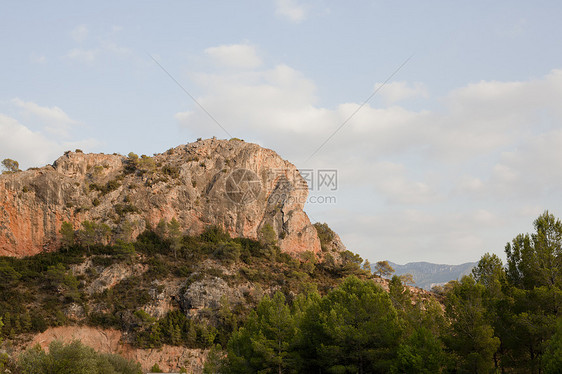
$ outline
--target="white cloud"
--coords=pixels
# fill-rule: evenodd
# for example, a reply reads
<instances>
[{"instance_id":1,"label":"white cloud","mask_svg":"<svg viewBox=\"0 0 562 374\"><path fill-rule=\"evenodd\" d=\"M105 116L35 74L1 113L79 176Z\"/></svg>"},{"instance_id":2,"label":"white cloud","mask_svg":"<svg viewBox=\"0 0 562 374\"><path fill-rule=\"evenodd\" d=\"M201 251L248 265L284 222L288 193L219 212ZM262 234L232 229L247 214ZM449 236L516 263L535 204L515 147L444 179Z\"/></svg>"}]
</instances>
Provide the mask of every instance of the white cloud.
<instances>
[{"instance_id":1,"label":"white cloud","mask_svg":"<svg viewBox=\"0 0 562 374\"><path fill-rule=\"evenodd\" d=\"M191 111L188 111L184 112L179 112L174 115L174 117L178 122L182 123L188 121L193 114L193 112Z\"/></svg>"},{"instance_id":2,"label":"white cloud","mask_svg":"<svg viewBox=\"0 0 562 374\"><path fill-rule=\"evenodd\" d=\"M34 53L34 54L31 55L31 61L34 63L41 64L45 64L47 61L47 59L45 55L39 55Z\"/></svg>"},{"instance_id":3,"label":"white cloud","mask_svg":"<svg viewBox=\"0 0 562 374\"><path fill-rule=\"evenodd\" d=\"M63 58L85 64L91 65L98 61L101 57L116 56L121 57L126 56L130 56L132 52L130 48L120 46L111 39L122 29L118 26L113 26L108 33L108 34L103 37L95 38L88 48L84 47L78 47L70 49L63 57ZM82 42L87 38L89 31L85 25L80 25L71 32L73 39L78 42Z\"/></svg>"},{"instance_id":4,"label":"white cloud","mask_svg":"<svg viewBox=\"0 0 562 374\"><path fill-rule=\"evenodd\" d=\"M489 189L496 194L505 198L525 198L530 195L536 194L543 195L557 194L562 188L562 170L559 165L562 158L562 129L555 129L526 139L516 148L508 152L504 152L493 169Z\"/></svg>"},{"instance_id":5,"label":"white cloud","mask_svg":"<svg viewBox=\"0 0 562 374\"><path fill-rule=\"evenodd\" d=\"M206 74L195 76L196 81L207 91L214 94L207 96L203 96L197 99L205 108L211 109L211 113L217 113L216 118L228 128L236 127L238 131L248 131L270 138L286 132L309 133L321 128L324 121L331 121L326 116L329 112L311 105L315 100L315 85L299 72L285 65L280 65L269 69L241 74L211 75ZM198 123L205 123L210 120L199 110L186 118L180 118L184 126L190 127L194 126L194 130L199 128ZM262 134L265 125L270 130ZM216 135L211 127L209 135Z\"/></svg>"},{"instance_id":6,"label":"white cloud","mask_svg":"<svg viewBox=\"0 0 562 374\"><path fill-rule=\"evenodd\" d=\"M7 135L0 137L0 158L10 158L14 159L20 163L20 167L25 168L34 165L43 165L51 161L55 157L57 145L38 132L33 132L13 118L0 114L0 133Z\"/></svg>"},{"instance_id":7,"label":"white cloud","mask_svg":"<svg viewBox=\"0 0 562 374\"><path fill-rule=\"evenodd\" d=\"M57 106L51 107L44 107L32 102L26 102L18 98L16 98L10 101L15 105L23 110L24 116L33 116L43 122L45 126L45 130L53 134L64 137L69 137L69 132L72 127L80 124L80 122L72 119L61 109Z\"/></svg>"},{"instance_id":8,"label":"white cloud","mask_svg":"<svg viewBox=\"0 0 562 374\"><path fill-rule=\"evenodd\" d=\"M372 185L378 194L385 197L387 201L394 204L411 205L426 204L435 200L437 196L427 182L414 180L408 176L407 166L387 161L374 164L369 168L364 170L363 175L367 182Z\"/></svg>"},{"instance_id":9,"label":"white cloud","mask_svg":"<svg viewBox=\"0 0 562 374\"><path fill-rule=\"evenodd\" d=\"M541 78L515 82L484 81L457 88L441 99L436 109L413 111L404 104L378 108L367 104L344 126L339 128L362 103L348 102L329 108L319 106L315 84L300 72L286 65L267 67L261 65L250 70L195 75L195 80L205 94L196 99L234 136L255 141L274 150L301 168L331 168L339 170L338 208L345 206L352 218L363 210L370 227L339 221L342 213L315 204L307 207L313 216L334 224L351 249L359 251L364 257L374 257L373 251L392 250L395 257L435 261L440 256L450 262L476 260L486 251L494 251L501 255L505 242L518 233L512 227L524 227L535 218L524 212L539 211L562 204L557 192L562 190L562 169L558 166L562 151L562 70L555 70ZM193 106L191 110L175 114L178 122L200 136L224 135L201 110ZM385 99L391 104L410 97L430 97L423 84L390 83ZM309 160L311 153L335 132L333 137ZM431 257L424 257L423 247Z\"/></svg>"},{"instance_id":10,"label":"white cloud","mask_svg":"<svg viewBox=\"0 0 562 374\"><path fill-rule=\"evenodd\" d=\"M86 25L79 25L71 31L71 36L76 42L80 42L84 41L87 37L89 33L89 31Z\"/></svg>"},{"instance_id":11,"label":"white cloud","mask_svg":"<svg viewBox=\"0 0 562 374\"><path fill-rule=\"evenodd\" d=\"M402 264L414 261L428 261L438 263L455 264L476 261L487 251L495 252L503 258L502 251L505 244L514 234L508 227L514 223L491 210L478 208L471 211L459 213L454 211L418 209L407 208L405 209L395 209L374 214L359 214L353 209L338 213L330 223L342 237L347 247L355 251L359 250L363 258L367 258L372 262L386 259Z\"/></svg>"},{"instance_id":12,"label":"white cloud","mask_svg":"<svg viewBox=\"0 0 562 374\"><path fill-rule=\"evenodd\" d=\"M403 154L415 154L416 159L428 163L458 164L468 162L476 157L498 158L502 153L512 150L522 142L541 133L541 117L552 116L557 122L562 119L558 103L562 101L562 72L556 70L542 79L523 82L480 82L453 91L443 99L443 106L435 111L413 111L401 106L374 108L367 104L351 119L325 147L335 160L355 154L360 150L373 159L383 159ZM300 135L292 141L307 144L308 152L312 152L314 144L319 144L338 128L359 107L360 103L346 103L333 108L319 108L315 84L301 73L286 65L279 65L272 68L256 69L242 73L199 74L194 78L206 94L198 98L199 102L222 119L231 129L259 134L259 138L284 148L280 141L285 136ZM390 95L395 100L415 95L428 95L422 84L389 83ZM184 126L198 126L198 122L206 121L204 113L197 110L181 120ZM473 177L484 181L482 173Z\"/></svg>"},{"instance_id":13,"label":"white cloud","mask_svg":"<svg viewBox=\"0 0 562 374\"><path fill-rule=\"evenodd\" d=\"M383 99L386 104L389 105L406 99L418 97L427 98L428 96L428 92L424 84L420 82L416 82L411 85L408 84L408 82L390 82L383 86L379 93L379 94ZM375 84L375 89L377 89L382 83Z\"/></svg>"},{"instance_id":14,"label":"white cloud","mask_svg":"<svg viewBox=\"0 0 562 374\"><path fill-rule=\"evenodd\" d=\"M484 182L480 178L469 175L464 175L457 179L457 185L455 189L457 194L473 194L482 192L484 186Z\"/></svg>"},{"instance_id":15,"label":"white cloud","mask_svg":"<svg viewBox=\"0 0 562 374\"><path fill-rule=\"evenodd\" d=\"M19 162L20 168L25 169L32 166L39 167L53 162L67 150L77 148L87 149L97 145L97 141L92 139L80 141L66 142L50 139L40 132L33 131L15 119L0 113L0 133L4 135L0 137L0 159L10 158Z\"/></svg>"},{"instance_id":16,"label":"white cloud","mask_svg":"<svg viewBox=\"0 0 562 374\"><path fill-rule=\"evenodd\" d=\"M71 60L89 65L92 65L103 56L103 57L112 56L123 57L130 56L132 52L130 48L120 46L115 43L111 42L101 42L99 46L95 48L86 49L80 48L74 48L67 52L67 53L64 57Z\"/></svg>"},{"instance_id":17,"label":"white cloud","mask_svg":"<svg viewBox=\"0 0 562 374\"><path fill-rule=\"evenodd\" d=\"M470 212L468 219L464 220L472 221L476 224L480 225L495 226L501 223L502 219L493 212L489 210L480 208Z\"/></svg>"},{"instance_id":18,"label":"white cloud","mask_svg":"<svg viewBox=\"0 0 562 374\"><path fill-rule=\"evenodd\" d=\"M296 0L276 0L276 13L281 16L286 18L293 22L297 23L302 21L306 19L306 9L303 5L299 5Z\"/></svg>"},{"instance_id":19,"label":"white cloud","mask_svg":"<svg viewBox=\"0 0 562 374\"><path fill-rule=\"evenodd\" d=\"M105 52L113 54L119 56L127 56L131 54L132 52L133 51L129 48L120 46L114 42L108 41L104 41L102 42L101 43L101 50Z\"/></svg>"},{"instance_id":20,"label":"white cloud","mask_svg":"<svg viewBox=\"0 0 562 374\"><path fill-rule=\"evenodd\" d=\"M73 48L64 56L72 60L78 61L83 63L92 64L98 55L100 51L99 49L87 49Z\"/></svg>"},{"instance_id":21,"label":"white cloud","mask_svg":"<svg viewBox=\"0 0 562 374\"><path fill-rule=\"evenodd\" d=\"M80 122L71 118L58 106L48 107L39 105L35 103L15 98L8 103L20 109L19 119L0 113L0 159L9 158L17 160L20 164L20 168L24 169L30 167L40 167L53 162L67 150L79 148L85 150L92 149L100 144L96 139L78 139L70 137L72 130L77 126L83 126Z\"/></svg>"},{"instance_id":22,"label":"white cloud","mask_svg":"<svg viewBox=\"0 0 562 374\"><path fill-rule=\"evenodd\" d=\"M263 63L258 55L254 46L243 44L232 44L230 45L223 45L216 47L207 48L204 52L218 65L228 67L247 69L253 69L258 67Z\"/></svg>"}]
</instances>

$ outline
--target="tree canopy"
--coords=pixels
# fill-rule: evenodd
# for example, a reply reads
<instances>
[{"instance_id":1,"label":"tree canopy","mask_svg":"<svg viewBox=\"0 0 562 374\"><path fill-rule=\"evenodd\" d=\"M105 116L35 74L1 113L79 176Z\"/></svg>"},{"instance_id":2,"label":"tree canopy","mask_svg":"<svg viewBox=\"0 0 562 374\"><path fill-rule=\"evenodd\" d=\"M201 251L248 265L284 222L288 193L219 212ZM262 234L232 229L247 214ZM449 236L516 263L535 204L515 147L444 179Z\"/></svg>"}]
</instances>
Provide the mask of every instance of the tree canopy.
<instances>
[{"instance_id":1,"label":"tree canopy","mask_svg":"<svg viewBox=\"0 0 562 374\"><path fill-rule=\"evenodd\" d=\"M142 374L140 364L128 361L118 355L97 353L94 349L88 347L77 341L67 344L57 341L53 341L49 346L49 351L45 352L42 348L38 346L28 349L19 356L18 365L22 372L28 374L61 373L86 374Z\"/></svg>"},{"instance_id":2,"label":"tree canopy","mask_svg":"<svg viewBox=\"0 0 562 374\"><path fill-rule=\"evenodd\" d=\"M2 165L4 168L6 172L15 172L20 171L18 162L12 159L7 158L2 161Z\"/></svg>"},{"instance_id":3,"label":"tree canopy","mask_svg":"<svg viewBox=\"0 0 562 374\"><path fill-rule=\"evenodd\" d=\"M375 273L382 277L387 277L394 273L394 269L392 267L388 262L389 261L378 261L375 265Z\"/></svg>"},{"instance_id":4,"label":"tree canopy","mask_svg":"<svg viewBox=\"0 0 562 374\"><path fill-rule=\"evenodd\" d=\"M107 225L85 220L76 231L71 223L64 222L59 232L63 240L63 251L46 253L24 259L0 258L0 337L11 339L18 334L42 332L48 327L68 323L63 311L66 306L95 300L109 309L105 312L89 311L86 324L127 329L136 347L157 348L167 344L203 349L212 348L206 372L221 373L498 373L560 373L562 345L562 293L561 274L562 222L547 211L534 220L534 232L518 235L505 246L507 263L495 254L485 253L470 275L447 283L436 296L412 291L407 277L394 276L389 280L381 280L360 268L362 258L348 251L340 252L341 265L329 264L326 259L319 261L312 252L294 258L277 250L275 230L267 230L261 242L232 237L218 227L212 227L196 237L183 236L176 220L160 222L155 231L147 230L133 242L128 242L131 228L111 231ZM180 306L157 319L142 309L150 300L154 281L178 275L194 282L209 276L225 277L214 268L203 275L191 268L193 262L215 262L226 269L234 264L240 273L226 276L258 287L246 295L244 303L231 303L225 294L217 307L206 309L204 319L194 318ZM66 372L70 361L77 364L75 372L134 373L137 367L114 357L101 356L77 343L66 345L57 342L48 353L36 347L20 355L21 372ZM91 295L84 294L86 280L96 279L97 269L75 276L70 265L83 263L86 259L98 268L117 262L144 265L147 271L121 280L109 290ZM388 262L380 261L377 268L380 275L391 275ZM378 283L388 284L387 292Z\"/></svg>"},{"instance_id":5,"label":"tree canopy","mask_svg":"<svg viewBox=\"0 0 562 374\"><path fill-rule=\"evenodd\" d=\"M404 285L405 279L395 276L389 282L389 293L385 292L369 279L361 280L352 276L324 296L314 293L297 296L292 302L278 292L272 299L265 297L243 327L235 333L229 343L222 370L227 373L279 372L368 373L437 373L441 372L472 373L519 372L532 373L560 373L562 345L562 315L561 266L562 223L548 211L534 220L535 233L518 235L506 245L507 265L497 255L485 253L471 275L445 285L441 295L444 308L434 300L415 298ZM385 260L375 266L375 272L382 276L389 276L393 270Z\"/></svg>"}]
</instances>

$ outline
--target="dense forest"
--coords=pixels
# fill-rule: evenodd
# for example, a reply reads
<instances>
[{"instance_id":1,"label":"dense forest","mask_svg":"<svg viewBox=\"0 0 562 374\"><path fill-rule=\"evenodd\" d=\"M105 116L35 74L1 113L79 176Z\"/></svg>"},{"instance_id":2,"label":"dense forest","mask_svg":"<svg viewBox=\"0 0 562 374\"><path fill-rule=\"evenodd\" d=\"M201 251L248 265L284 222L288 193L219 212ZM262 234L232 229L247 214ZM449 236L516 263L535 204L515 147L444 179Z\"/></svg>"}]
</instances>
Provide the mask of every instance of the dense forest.
<instances>
[{"instance_id":1,"label":"dense forest","mask_svg":"<svg viewBox=\"0 0 562 374\"><path fill-rule=\"evenodd\" d=\"M435 290L433 297L414 295L396 275L388 283L387 293L359 257L345 251L338 260L326 252L320 261L309 252L296 259L279 251L266 229L259 241L231 237L214 227L197 237L179 236L173 222L144 233L133 243L122 241L103 245L96 242L95 235L101 229L88 222L76 233L64 226L65 246L59 251L21 259L0 258L0 314L3 324L1 331L4 340L16 341L26 334L42 331L51 326L78 323L127 330L132 343L140 347L156 347L166 344L210 349L205 371L212 373L562 373L562 290L561 270L562 222L547 211L534 221L534 233L517 235L505 248L506 265L495 254L485 254L471 274ZM149 287L153 280L169 277L185 277L188 283L207 275L221 277L231 283L252 280L265 290L261 295L248 294L244 304L231 304L227 298L206 317L193 318L179 306L160 319L153 318L140 308L150 299ZM103 265L141 262L149 270L121 281L114 287L92 295L83 291L96 274L74 275L70 268L87 260ZM31 358L48 360L48 355L35 349L14 357L4 357L4 367L14 372L28 372L23 367ZM65 305L80 304L85 310L83 321L72 320L64 313ZM213 261L238 271L224 275L217 267L195 268L198 263ZM91 352L83 355L109 368L116 358L95 358ZM133 372L138 369L132 363L118 362L125 369L106 372ZM317 225L323 243L330 232L326 225ZM60 355L70 348L59 345ZM73 345L74 351L88 349ZM91 308L102 304L106 308Z\"/></svg>"},{"instance_id":2,"label":"dense forest","mask_svg":"<svg viewBox=\"0 0 562 374\"><path fill-rule=\"evenodd\" d=\"M397 276L392 278L388 294L370 281L349 277L341 285L322 297L317 293L302 294L289 302L281 292L271 298L265 297L250 315L245 325L234 334L228 343L226 359L216 364L226 373L283 372L334 373L434 373L443 372L466 373L562 373L562 276L561 269L562 222L546 212L534 221L534 234L519 235L506 245L507 264L503 265L498 255L484 254L471 275L449 283L438 291L442 298L443 308L433 300L414 301Z\"/></svg>"}]
</instances>

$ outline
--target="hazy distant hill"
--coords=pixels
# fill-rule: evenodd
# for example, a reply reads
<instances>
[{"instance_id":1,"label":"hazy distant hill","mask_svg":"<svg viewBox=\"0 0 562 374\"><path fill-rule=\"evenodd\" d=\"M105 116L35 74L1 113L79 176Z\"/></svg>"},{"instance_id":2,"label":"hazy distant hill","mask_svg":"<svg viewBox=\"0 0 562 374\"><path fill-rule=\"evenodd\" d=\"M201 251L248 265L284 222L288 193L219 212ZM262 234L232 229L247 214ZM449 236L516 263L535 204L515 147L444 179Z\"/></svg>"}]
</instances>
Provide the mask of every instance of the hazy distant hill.
<instances>
[{"instance_id":1,"label":"hazy distant hill","mask_svg":"<svg viewBox=\"0 0 562 374\"><path fill-rule=\"evenodd\" d=\"M458 265L437 264L426 262L416 262L408 263L404 265L401 265L388 261L395 271L396 276L408 273L412 274L415 281L415 286L428 290L434 285L447 283L448 281L453 280L460 279L462 276L470 274L473 267L476 266L477 262L471 262Z\"/></svg>"}]
</instances>

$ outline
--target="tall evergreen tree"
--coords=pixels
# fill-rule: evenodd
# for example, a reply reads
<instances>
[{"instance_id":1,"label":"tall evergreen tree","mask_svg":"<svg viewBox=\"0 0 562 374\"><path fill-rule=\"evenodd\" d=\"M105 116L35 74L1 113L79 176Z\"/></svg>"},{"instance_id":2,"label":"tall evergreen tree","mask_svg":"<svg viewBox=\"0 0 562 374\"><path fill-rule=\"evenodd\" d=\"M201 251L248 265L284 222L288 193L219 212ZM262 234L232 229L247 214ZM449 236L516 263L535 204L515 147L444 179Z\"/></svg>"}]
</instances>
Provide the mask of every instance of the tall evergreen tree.
<instances>
[{"instance_id":1,"label":"tall evergreen tree","mask_svg":"<svg viewBox=\"0 0 562 374\"><path fill-rule=\"evenodd\" d=\"M309 344L301 347L300 351L312 355L314 359L303 359L304 372L314 372L367 373L385 373L389 371L396 356L396 352L401 334L401 328L397 313L392 304L389 295L373 282L360 280L355 277L349 277L339 286L322 299L319 306L309 308L301 326L302 334L308 337L305 341Z\"/></svg>"},{"instance_id":2,"label":"tall evergreen tree","mask_svg":"<svg viewBox=\"0 0 562 374\"><path fill-rule=\"evenodd\" d=\"M264 297L255 311L251 313L245 325L234 334L228 345L228 371L232 373L252 373L259 372L284 373L294 365L289 356L291 346L297 331L294 318L289 307L285 302L285 298L281 292L277 292L273 298Z\"/></svg>"},{"instance_id":3,"label":"tall evergreen tree","mask_svg":"<svg viewBox=\"0 0 562 374\"><path fill-rule=\"evenodd\" d=\"M483 300L484 286L475 282L471 276L464 276L460 282L456 282L451 291L447 294L446 305L446 312L451 321L450 331L446 339L447 346L456 354L455 371L462 373L492 373L495 369L494 356L500 345L499 339L494 335L494 331L488 318L487 311Z\"/></svg>"},{"instance_id":4,"label":"tall evergreen tree","mask_svg":"<svg viewBox=\"0 0 562 374\"><path fill-rule=\"evenodd\" d=\"M174 216L168 225L168 238L170 242L170 247L174 254L174 258L177 259L177 253L181 248L181 244L182 236L180 223L179 223Z\"/></svg>"},{"instance_id":5,"label":"tall evergreen tree","mask_svg":"<svg viewBox=\"0 0 562 374\"><path fill-rule=\"evenodd\" d=\"M512 242L507 244L505 249L508 261L507 263L508 275L512 283L517 286L529 290L541 286L556 287L560 288L562 284L562 222L547 211L535 220L534 225L536 232L531 235L518 235Z\"/></svg>"},{"instance_id":6,"label":"tall evergreen tree","mask_svg":"<svg viewBox=\"0 0 562 374\"><path fill-rule=\"evenodd\" d=\"M60 230L59 231L62 237L62 245L64 248L68 248L74 245L75 243L75 233L73 225L71 223L64 221L61 226Z\"/></svg>"}]
</instances>

